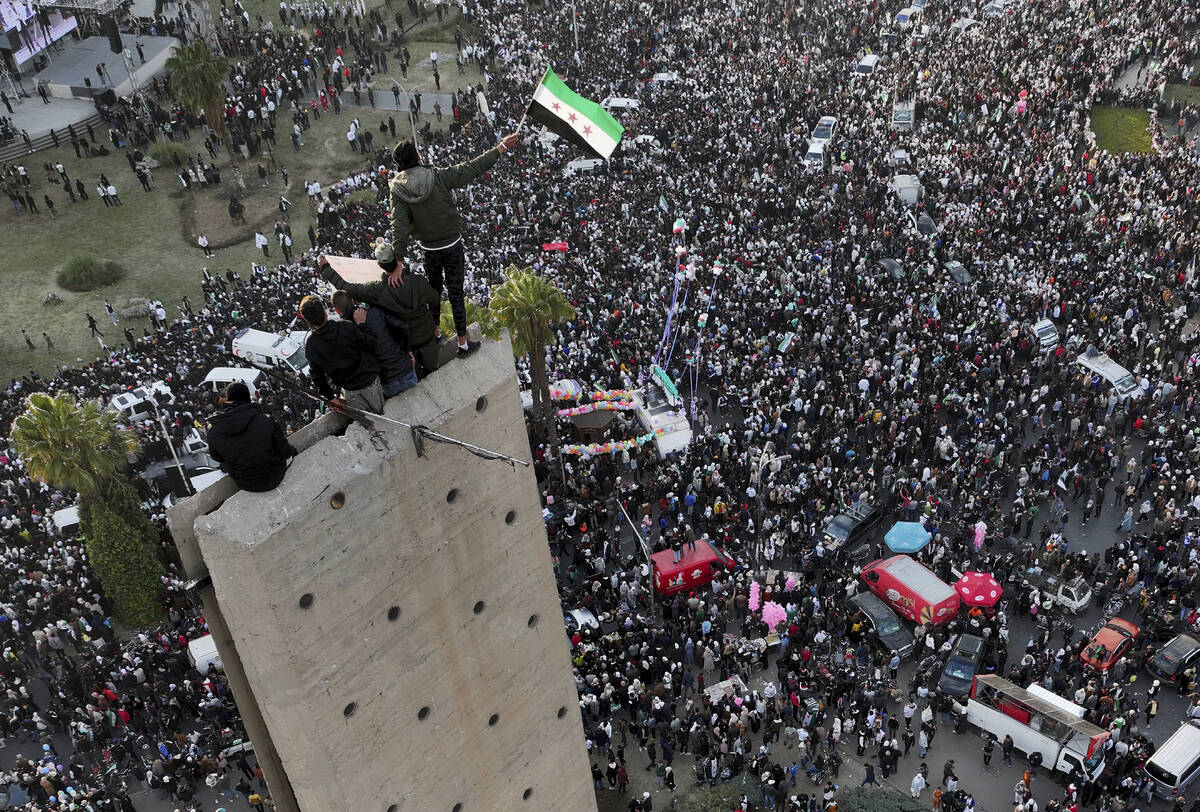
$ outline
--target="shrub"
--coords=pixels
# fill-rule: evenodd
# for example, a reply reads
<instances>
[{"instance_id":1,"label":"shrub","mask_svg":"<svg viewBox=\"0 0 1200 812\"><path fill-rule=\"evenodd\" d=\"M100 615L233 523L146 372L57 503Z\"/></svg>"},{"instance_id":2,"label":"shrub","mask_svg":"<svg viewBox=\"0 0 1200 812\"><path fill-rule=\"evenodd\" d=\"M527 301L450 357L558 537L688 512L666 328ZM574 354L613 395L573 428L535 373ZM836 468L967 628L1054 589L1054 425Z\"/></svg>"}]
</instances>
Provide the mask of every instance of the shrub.
<instances>
[{"instance_id":1,"label":"shrub","mask_svg":"<svg viewBox=\"0 0 1200 812\"><path fill-rule=\"evenodd\" d=\"M112 603L116 619L128 626L141 627L150 625L160 619L164 613L160 595L163 566L156 547L156 532L138 503L136 493L125 483L111 483L99 494L81 495L80 506L81 531L86 538L87 559L100 582L105 596Z\"/></svg>"},{"instance_id":2,"label":"shrub","mask_svg":"<svg viewBox=\"0 0 1200 812\"><path fill-rule=\"evenodd\" d=\"M115 262L110 261L102 262L94 257L85 255L71 258L60 270L57 276L57 282L60 287L73 292L87 292L120 281L126 274L124 267Z\"/></svg>"},{"instance_id":3,"label":"shrub","mask_svg":"<svg viewBox=\"0 0 1200 812\"><path fill-rule=\"evenodd\" d=\"M149 147L147 154L161 165L166 165L176 167L180 166L186 162L190 154L185 147L177 143L167 141L165 142L156 142Z\"/></svg>"}]
</instances>

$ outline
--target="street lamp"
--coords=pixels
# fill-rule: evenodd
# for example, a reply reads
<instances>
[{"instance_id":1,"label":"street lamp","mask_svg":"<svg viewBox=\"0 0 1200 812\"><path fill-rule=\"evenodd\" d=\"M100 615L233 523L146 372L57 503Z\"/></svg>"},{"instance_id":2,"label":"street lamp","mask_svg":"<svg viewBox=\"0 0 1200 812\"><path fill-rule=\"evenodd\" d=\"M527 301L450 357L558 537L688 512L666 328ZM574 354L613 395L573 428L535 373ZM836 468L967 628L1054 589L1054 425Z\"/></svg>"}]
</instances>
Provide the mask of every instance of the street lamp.
<instances>
[{"instance_id":1,"label":"street lamp","mask_svg":"<svg viewBox=\"0 0 1200 812\"><path fill-rule=\"evenodd\" d=\"M158 421L163 433L164 440L168 446L171 456L175 466L180 473L186 491L189 496L195 494L195 491L186 472L181 463L177 455L163 416L156 401L152 392L149 401Z\"/></svg>"}]
</instances>

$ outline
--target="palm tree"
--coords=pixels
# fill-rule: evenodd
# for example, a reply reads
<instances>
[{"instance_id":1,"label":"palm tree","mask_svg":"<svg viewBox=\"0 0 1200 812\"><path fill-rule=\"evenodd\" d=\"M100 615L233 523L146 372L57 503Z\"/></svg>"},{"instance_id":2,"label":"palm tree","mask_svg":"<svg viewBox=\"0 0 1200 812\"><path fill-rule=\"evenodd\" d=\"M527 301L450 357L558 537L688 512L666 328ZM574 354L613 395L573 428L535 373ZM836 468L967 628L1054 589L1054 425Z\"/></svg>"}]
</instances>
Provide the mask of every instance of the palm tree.
<instances>
[{"instance_id":1,"label":"palm tree","mask_svg":"<svg viewBox=\"0 0 1200 812\"><path fill-rule=\"evenodd\" d=\"M177 47L166 63L171 89L177 94L184 108L202 111L210 128L222 135L225 129L224 124L223 103L225 95L226 64L223 59L213 54L208 45L202 41L195 41L190 44Z\"/></svg>"},{"instance_id":2,"label":"palm tree","mask_svg":"<svg viewBox=\"0 0 1200 812\"><path fill-rule=\"evenodd\" d=\"M558 456L559 439L549 391L549 383L546 366L546 345L555 337L550 326L572 319L576 310L553 281L529 268L519 269L511 265L505 272L506 280L492 291L489 306L494 329L508 329L515 354L528 356L532 378L532 390L535 422L547 434L552 456Z\"/></svg>"},{"instance_id":3,"label":"palm tree","mask_svg":"<svg viewBox=\"0 0 1200 812\"><path fill-rule=\"evenodd\" d=\"M115 617L127 624L138 626L154 622L163 614L159 594L162 566L156 548L157 533L139 504L137 495L122 476L129 454L138 449L136 436L122 426L117 413L104 409L97 400L78 403L68 394L50 395L38 392L27 397L25 411L14 420L11 440L30 475L55 487L71 489L79 493L81 529L87 540L88 560L113 605Z\"/></svg>"},{"instance_id":4,"label":"palm tree","mask_svg":"<svg viewBox=\"0 0 1200 812\"><path fill-rule=\"evenodd\" d=\"M491 313L488 308L473 301L467 300L465 305L467 324L478 323L483 335L494 340L499 338L500 328L494 325ZM439 324L443 336L454 335L456 331L450 301L443 301L441 305Z\"/></svg>"},{"instance_id":5,"label":"palm tree","mask_svg":"<svg viewBox=\"0 0 1200 812\"><path fill-rule=\"evenodd\" d=\"M95 494L105 481L116 478L127 464L127 454L136 451L138 446L136 436L121 426L116 413L102 408L97 400L78 404L69 394L61 393L55 396L37 393L27 397L26 410L14 422L11 438L30 476L59 488L68 488L83 494Z\"/></svg>"}]
</instances>

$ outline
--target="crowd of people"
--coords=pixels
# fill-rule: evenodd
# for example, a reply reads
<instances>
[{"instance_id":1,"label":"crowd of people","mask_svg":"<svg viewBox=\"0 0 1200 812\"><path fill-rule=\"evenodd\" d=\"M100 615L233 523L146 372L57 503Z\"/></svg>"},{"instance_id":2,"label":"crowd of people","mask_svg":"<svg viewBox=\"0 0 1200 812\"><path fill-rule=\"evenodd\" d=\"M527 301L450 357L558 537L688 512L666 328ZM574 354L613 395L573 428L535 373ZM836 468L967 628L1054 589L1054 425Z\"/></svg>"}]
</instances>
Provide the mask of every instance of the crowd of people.
<instances>
[{"instance_id":1,"label":"crowd of people","mask_svg":"<svg viewBox=\"0 0 1200 812\"><path fill-rule=\"evenodd\" d=\"M537 430L530 431L565 608L590 607L612 626L572 638L580 707L597 786L626 792L631 774L652 773L662 790L747 776L753 786L741 808L831 809L847 758L869 784L903 770L903 786L957 812L976 803L950 762L936 786L928 753L962 713L921 679L897 686L895 661L848 618L843 600L857 579L822 539L823 521L852 504L875 503L890 517L923 521L934 539L917 557L949 581L954 571L1041 569L1088 579L1099 597L1130 591L1149 632L1109 674L1093 673L1078 659L1090 636L1040 595L1013 584L998 612L916 630L923 653L942 657L965 629L985 637L984 670L1042 684L1086 707L1089 719L1114 733L1101 779L1071 776L1065 789L1029 774L1013 792L1017 809L1118 809L1147 791L1137 767L1155 745L1144 732L1152 696L1130 681L1164 637L1197 621L1196 351L1185 326L1196 311L1197 142L1150 119L1152 153L1111 154L1097 148L1088 129L1094 103L1152 106L1189 125L1191 113L1159 98L1197 56L1196 11L1159 1L1131 8L1102 0L1011 4L972 27L953 26L957 11L931 2L911 29L892 25L893 8L856 2L779 5L658 0L556 11L511 1L465 5L477 42L459 44L486 79L494 120L454 115L452 127L421 139L422 164L456 163L474 156L512 129L548 63L584 96L637 98L619 114L627 132L619 152L599 171L563 177L575 151L536 133L462 196L468 299L483 302L508 265L530 265L555 280L577 308L548 352L549 375L607 388L641 385L656 358L689 399L694 440L685 453L662 461L650 445L616 454L557 458ZM124 790L89 770L114 738L122 765L144 760L139 736L169 749L138 768L181 797L207 775L226 775L204 732L237 724L220 677L188 671L182 648L202 628L171 578L163 586L172 621L143 640L116 642L78 544L51 521L70 496L30 481L10 452L4 459L5 556L7 736L30 740L16 780L42 808L67 787L117 800ZM176 446L216 408L215 395L196 386L239 326L285 331L315 281L316 254L369 256L389 228L390 149L364 150L362 171L326 189L304 182L318 215L310 252L248 278L205 273L205 300L82 369L12 382L0 406L5 435L27 392L46 387L102 398L141 382L164 381L172 394L160 405ZM300 140L310 118L333 112L387 66L382 47L404 20L311 3L280 10L321 27L321 36L276 33L236 2L226 11L231 137L249 155L272 143L280 115ZM635 538L655 550L707 535L750 569L703 592L659 601ZM1073 362L1094 348L1134 371L1137 396L1123 398ZM754 580L789 612L770 656L744 644L767 632L748 598ZM259 405L292 431L313 417L313 403L267 381ZM824 166L805 162L810 130L822 114L839 119ZM914 210L890 189L902 148L925 190ZM1084 553L1081 534L1115 512L1114 544ZM51 732L76 731L78 760L43 749ZM1034 613L1044 620L1029 641L1009 640L1009 619ZM1061 339L1047 353L1029 329L1039 318L1053 319ZM651 781L628 797L631 812L651 811L659 792ZM913 129L892 129L894 102L915 101ZM164 99L157 122L175 132L183 114ZM853 71L866 52L886 56L873 75ZM651 520L634 536L616 503ZM736 675L748 687L713 695L705 690ZM942 268L961 261L973 280L958 284ZM898 259L901 279L879 271L881 258ZM932 217L933 234L922 234L909 214ZM680 305L662 339L677 279ZM151 134L130 115L122 132ZM421 274L415 254L394 259ZM347 193L374 188L375 203ZM1009 761L1011 743L991 743Z\"/></svg>"}]
</instances>

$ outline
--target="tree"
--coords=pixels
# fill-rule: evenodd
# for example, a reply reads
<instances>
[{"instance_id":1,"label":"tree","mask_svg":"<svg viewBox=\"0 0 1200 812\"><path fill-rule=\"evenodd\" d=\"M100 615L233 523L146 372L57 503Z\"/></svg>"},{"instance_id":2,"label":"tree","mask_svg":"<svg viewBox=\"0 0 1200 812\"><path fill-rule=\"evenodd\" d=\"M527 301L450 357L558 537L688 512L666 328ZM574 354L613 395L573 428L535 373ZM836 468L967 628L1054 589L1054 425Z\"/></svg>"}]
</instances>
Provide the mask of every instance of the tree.
<instances>
[{"instance_id":1,"label":"tree","mask_svg":"<svg viewBox=\"0 0 1200 812\"><path fill-rule=\"evenodd\" d=\"M492 314L488 308L472 301L466 300L465 305L467 324L478 323L483 335L494 340L499 338L500 329L493 324ZM456 331L450 301L443 301L441 305L439 324L442 335L454 335Z\"/></svg>"},{"instance_id":2,"label":"tree","mask_svg":"<svg viewBox=\"0 0 1200 812\"><path fill-rule=\"evenodd\" d=\"M557 456L559 443L556 421L552 409L546 365L546 346L554 337L551 326L572 319L576 311L553 281L529 268L519 269L511 265L505 272L506 280L493 290L489 304L494 329L509 329L514 353L528 357L531 371L534 414L535 422L548 437L552 456Z\"/></svg>"},{"instance_id":3,"label":"tree","mask_svg":"<svg viewBox=\"0 0 1200 812\"><path fill-rule=\"evenodd\" d=\"M219 134L225 132L223 104L225 92L226 63L213 53L204 41L198 40L186 45L177 47L166 63L171 89L178 95L183 107L202 112L210 128Z\"/></svg>"},{"instance_id":4,"label":"tree","mask_svg":"<svg viewBox=\"0 0 1200 812\"><path fill-rule=\"evenodd\" d=\"M116 413L102 408L98 401L77 402L68 394L49 395L40 392L27 397L26 409L14 422L11 439L30 476L56 487L73 489L79 493L81 530L87 541L88 558L118 619L131 626L147 625L163 614L159 596L162 563L156 551L156 531L141 509L135 492L122 477L128 454L138 449L136 437L121 425Z\"/></svg>"}]
</instances>

